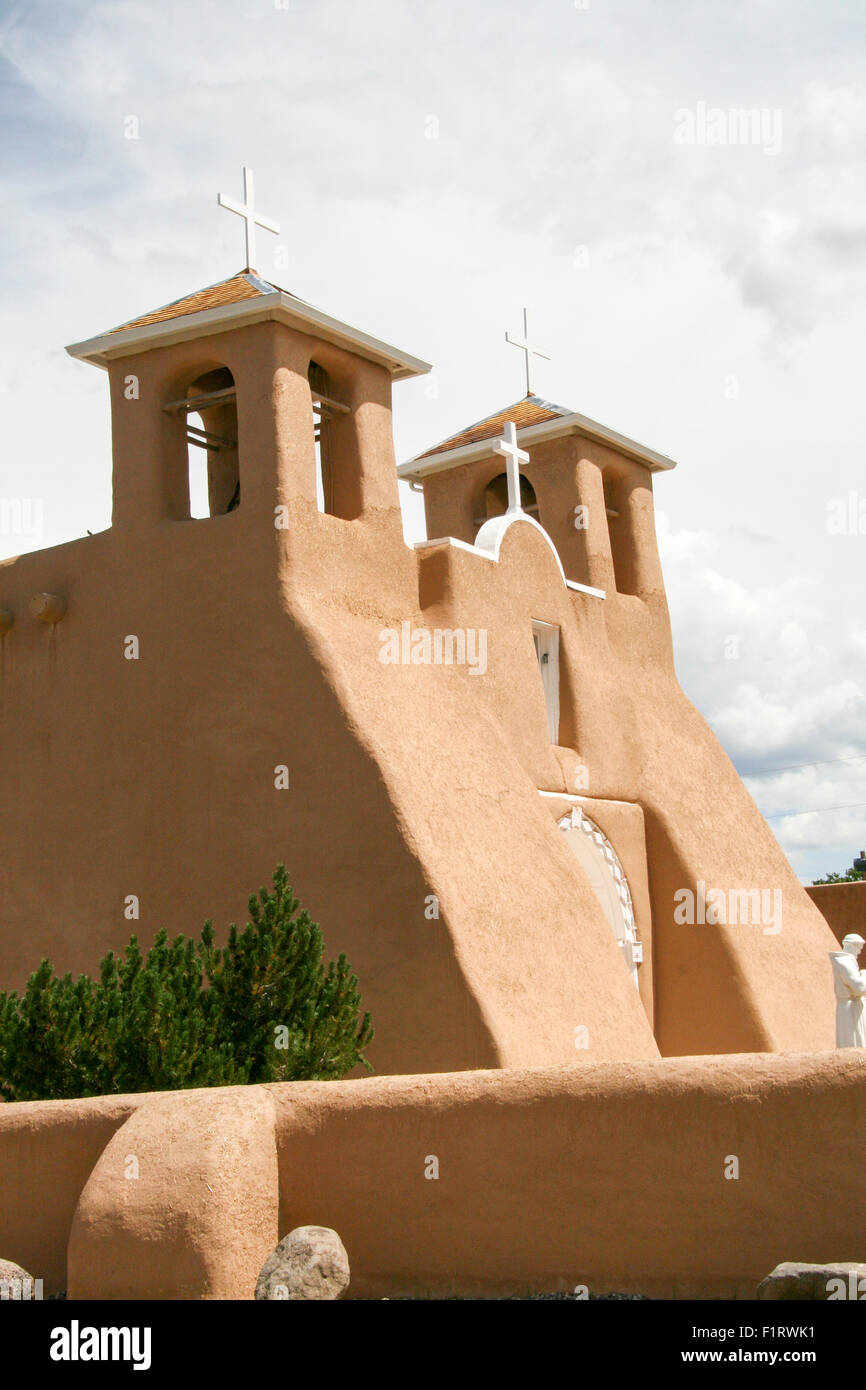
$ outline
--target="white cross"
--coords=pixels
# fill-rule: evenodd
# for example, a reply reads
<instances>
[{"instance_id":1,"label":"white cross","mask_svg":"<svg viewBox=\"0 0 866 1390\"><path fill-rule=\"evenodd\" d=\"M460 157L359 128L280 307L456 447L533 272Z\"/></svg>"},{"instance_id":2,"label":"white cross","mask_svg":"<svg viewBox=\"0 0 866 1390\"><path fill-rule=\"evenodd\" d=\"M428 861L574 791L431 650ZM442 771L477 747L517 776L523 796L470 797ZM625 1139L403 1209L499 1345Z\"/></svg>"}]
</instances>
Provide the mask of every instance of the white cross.
<instances>
[{"instance_id":1,"label":"white cross","mask_svg":"<svg viewBox=\"0 0 866 1390\"><path fill-rule=\"evenodd\" d=\"M522 339L512 337L507 331L505 335L506 341L510 344L516 346L525 353L525 362L527 395L532 394L530 379L530 356L537 356L549 361L550 356L529 343L527 339L528 330L527 323L527 309L523 308L524 335Z\"/></svg>"},{"instance_id":2,"label":"white cross","mask_svg":"<svg viewBox=\"0 0 866 1390\"><path fill-rule=\"evenodd\" d=\"M521 511L519 462L529 462L529 453L518 448L514 421L507 421L504 425L504 438L497 440L493 446L494 451L504 455L506 459L508 500L508 512Z\"/></svg>"},{"instance_id":3,"label":"white cross","mask_svg":"<svg viewBox=\"0 0 866 1390\"><path fill-rule=\"evenodd\" d=\"M230 198L218 193L218 205L244 218L245 224L246 252L246 269L251 270L255 269L255 225L279 235L279 225L255 213L254 206L254 188L253 171L244 166L243 170L244 184L244 203L241 204Z\"/></svg>"}]
</instances>

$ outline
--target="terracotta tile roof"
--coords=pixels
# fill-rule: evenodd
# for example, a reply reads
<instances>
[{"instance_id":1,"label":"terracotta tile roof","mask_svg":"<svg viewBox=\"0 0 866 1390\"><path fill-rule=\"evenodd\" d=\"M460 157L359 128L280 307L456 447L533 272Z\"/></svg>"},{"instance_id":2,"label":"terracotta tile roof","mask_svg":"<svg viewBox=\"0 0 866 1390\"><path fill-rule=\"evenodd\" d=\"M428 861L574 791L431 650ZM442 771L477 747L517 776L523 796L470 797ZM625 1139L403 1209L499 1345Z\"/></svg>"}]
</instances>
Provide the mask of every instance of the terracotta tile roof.
<instances>
[{"instance_id":1,"label":"terracotta tile roof","mask_svg":"<svg viewBox=\"0 0 866 1390\"><path fill-rule=\"evenodd\" d=\"M534 395L529 395L472 425L416 457L425 458L460 448L467 445L500 435L505 421L513 421L518 430L574 413L569 409L544 400Z\"/></svg>"},{"instance_id":2,"label":"terracotta tile roof","mask_svg":"<svg viewBox=\"0 0 866 1390\"><path fill-rule=\"evenodd\" d=\"M161 322L255 298L275 291L277 287L262 279L253 271L245 270L225 280L189 295L110 330L113 333Z\"/></svg>"}]
</instances>

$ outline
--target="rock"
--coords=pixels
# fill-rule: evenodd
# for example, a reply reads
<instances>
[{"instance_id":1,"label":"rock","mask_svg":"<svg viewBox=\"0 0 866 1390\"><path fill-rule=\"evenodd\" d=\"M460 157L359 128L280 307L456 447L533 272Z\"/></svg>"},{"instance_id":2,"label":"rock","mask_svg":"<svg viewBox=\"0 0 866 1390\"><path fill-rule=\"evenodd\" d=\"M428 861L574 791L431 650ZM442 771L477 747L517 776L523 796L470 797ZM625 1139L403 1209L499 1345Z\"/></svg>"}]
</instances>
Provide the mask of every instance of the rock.
<instances>
[{"instance_id":1,"label":"rock","mask_svg":"<svg viewBox=\"0 0 866 1390\"><path fill-rule=\"evenodd\" d=\"M786 1262L778 1265L758 1286L756 1298L760 1300L801 1300L826 1301L833 1296L838 1299L857 1299L862 1296L866 1297L866 1264L851 1262L838 1262L831 1264L811 1264L792 1262ZM834 1285L829 1284L831 1280L842 1281Z\"/></svg>"},{"instance_id":2,"label":"rock","mask_svg":"<svg viewBox=\"0 0 866 1390\"><path fill-rule=\"evenodd\" d=\"M34 1295L35 1282L32 1276L25 1270L14 1262L0 1259L0 1300L11 1300L31 1299Z\"/></svg>"},{"instance_id":3,"label":"rock","mask_svg":"<svg viewBox=\"0 0 866 1390\"><path fill-rule=\"evenodd\" d=\"M256 1285L255 1300L334 1300L340 1298L349 1283L350 1275L347 1253L337 1233L333 1229L317 1226L303 1226L295 1229L282 1239L262 1267Z\"/></svg>"}]
</instances>

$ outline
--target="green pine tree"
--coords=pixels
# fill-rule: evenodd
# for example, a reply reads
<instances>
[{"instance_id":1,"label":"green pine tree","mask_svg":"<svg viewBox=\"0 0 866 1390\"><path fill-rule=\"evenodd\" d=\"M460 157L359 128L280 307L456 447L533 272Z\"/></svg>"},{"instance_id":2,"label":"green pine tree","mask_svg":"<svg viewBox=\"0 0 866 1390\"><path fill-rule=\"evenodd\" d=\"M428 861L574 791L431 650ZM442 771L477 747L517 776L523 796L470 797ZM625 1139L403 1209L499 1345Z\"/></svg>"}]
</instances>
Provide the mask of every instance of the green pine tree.
<instances>
[{"instance_id":1,"label":"green pine tree","mask_svg":"<svg viewBox=\"0 0 866 1390\"><path fill-rule=\"evenodd\" d=\"M206 923L205 962L210 987L208 998L216 1038L246 1070L250 1082L304 1079L326 1080L341 1077L360 1060L373 1035L369 1013L358 1024L357 982L343 954L325 970L322 960L324 943L320 930L293 896L285 867L280 864L273 877L273 892L263 889L249 900L250 921L241 934L233 924L226 948L213 948L211 923Z\"/></svg>"},{"instance_id":2,"label":"green pine tree","mask_svg":"<svg viewBox=\"0 0 866 1390\"><path fill-rule=\"evenodd\" d=\"M374 1035L368 1012L359 1018L357 982L344 955L324 966L322 933L293 895L285 865L274 871L273 888L249 899L250 920L240 933L233 923L225 947L216 946L212 922L206 922L198 941L160 932L145 957L133 936L120 959L110 952L101 962L100 979L57 977L44 959L20 996L13 992L0 994L0 1094L7 1100L27 1100L273 1081L338 1079L360 1063L372 1070L363 1053Z\"/></svg>"}]
</instances>

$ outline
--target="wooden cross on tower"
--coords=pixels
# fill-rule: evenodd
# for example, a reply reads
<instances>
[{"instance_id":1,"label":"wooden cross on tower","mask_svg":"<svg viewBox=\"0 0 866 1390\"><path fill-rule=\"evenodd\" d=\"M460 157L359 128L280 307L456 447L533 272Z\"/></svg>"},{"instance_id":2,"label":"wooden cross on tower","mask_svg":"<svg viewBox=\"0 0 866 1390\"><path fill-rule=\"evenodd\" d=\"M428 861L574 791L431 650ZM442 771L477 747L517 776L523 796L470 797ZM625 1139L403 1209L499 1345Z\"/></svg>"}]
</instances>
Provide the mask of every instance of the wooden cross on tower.
<instances>
[{"instance_id":1,"label":"wooden cross on tower","mask_svg":"<svg viewBox=\"0 0 866 1390\"><path fill-rule=\"evenodd\" d=\"M520 479L519 464L529 462L529 453L520 449L517 444L515 423L507 420L504 424L504 437L496 441L492 449L506 457L508 500L508 513L522 510L520 498Z\"/></svg>"},{"instance_id":2,"label":"wooden cross on tower","mask_svg":"<svg viewBox=\"0 0 866 1390\"><path fill-rule=\"evenodd\" d=\"M244 165L243 171L244 183L244 203L240 203L222 194L218 194L218 205L242 217L245 222L246 254L246 270L255 270L255 227L259 226L275 234L279 234L279 225L255 212L254 205L254 185L253 172Z\"/></svg>"}]
</instances>

